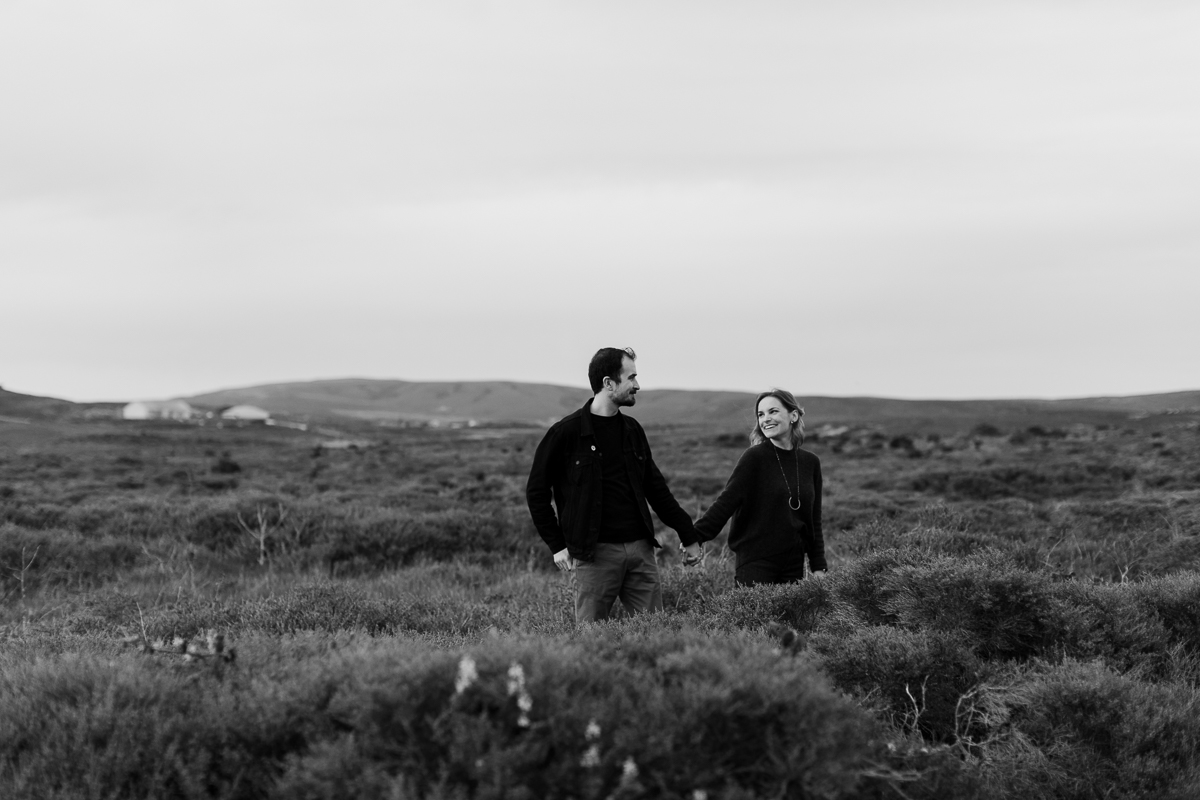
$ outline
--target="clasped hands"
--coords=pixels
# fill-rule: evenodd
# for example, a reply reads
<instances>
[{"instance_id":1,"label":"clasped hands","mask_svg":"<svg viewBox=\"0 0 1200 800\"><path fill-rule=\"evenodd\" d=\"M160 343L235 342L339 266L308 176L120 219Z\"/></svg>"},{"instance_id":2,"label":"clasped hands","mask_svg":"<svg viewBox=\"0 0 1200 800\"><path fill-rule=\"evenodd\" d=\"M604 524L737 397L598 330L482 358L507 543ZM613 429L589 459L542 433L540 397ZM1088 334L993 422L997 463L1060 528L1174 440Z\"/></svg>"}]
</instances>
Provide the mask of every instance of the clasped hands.
<instances>
[{"instance_id":1,"label":"clasped hands","mask_svg":"<svg viewBox=\"0 0 1200 800\"><path fill-rule=\"evenodd\" d=\"M681 546L681 552L683 555L683 562L684 566L695 566L699 564L703 561L705 554L703 546L699 543L694 543L687 546Z\"/></svg>"}]
</instances>

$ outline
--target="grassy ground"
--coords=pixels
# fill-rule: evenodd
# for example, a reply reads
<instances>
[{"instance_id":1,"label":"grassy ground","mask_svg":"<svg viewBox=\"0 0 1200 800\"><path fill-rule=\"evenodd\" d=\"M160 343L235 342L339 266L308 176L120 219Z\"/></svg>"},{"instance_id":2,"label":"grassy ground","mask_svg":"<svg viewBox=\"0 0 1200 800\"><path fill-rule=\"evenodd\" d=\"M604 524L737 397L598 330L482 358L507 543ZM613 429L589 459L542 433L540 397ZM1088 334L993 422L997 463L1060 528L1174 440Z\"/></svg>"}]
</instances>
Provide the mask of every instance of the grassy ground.
<instances>
[{"instance_id":1,"label":"grassy ground","mask_svg":"<svg viewBox=\"0 0 1200 800\"><path fill-rule=\"evenodd\" d=\"M733 589L729 556L718 539L703 567L685 570L672 548L662 551L666 613L577 629L571 620L569 579L556 572L524 509L523 488L538 430L426 431L366 427L322 434L283 429L103 423L0 425L0 796L9 797L1193 797L1200 793L1200 424L1176 414L1107 427L978 429L933 436L865 427L809 441L826 475L826 538L833 568L827 579L783 588ZM660 428L650 432L655 455L685 508L697 512L715 497L741 451L742 433ZM320 445L333 438L369 440L370 446L335 450Z\"/></svg>"}]
</instances>

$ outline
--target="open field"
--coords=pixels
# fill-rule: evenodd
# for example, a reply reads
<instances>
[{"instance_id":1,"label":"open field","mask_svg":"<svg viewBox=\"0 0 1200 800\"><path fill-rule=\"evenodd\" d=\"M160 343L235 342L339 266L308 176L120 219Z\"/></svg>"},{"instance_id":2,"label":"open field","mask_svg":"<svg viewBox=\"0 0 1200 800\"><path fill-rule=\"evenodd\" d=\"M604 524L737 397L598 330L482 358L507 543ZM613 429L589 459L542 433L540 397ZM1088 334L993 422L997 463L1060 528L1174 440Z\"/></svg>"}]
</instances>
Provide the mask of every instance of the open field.
<instances>
[{"instance_id":1,"label":"open field","mask_svg":"<svg viewBox=\"0 0 1200 800\"><path fill-rule=\"evenodd\" d=\"M1057 416L1019 426L852 426L809 441L825 467L829 577L785 588L737 590L719 539L702 568L683 569L673 548L662 551L667 612L578 630L570 620L569 585L530 526L522 492L539 429L423 430L338 423L339 431L47 420L0 425L0 798L567 797L1190 798L1200 794L1200 423L1193 413L1065 426ZM656 457L685 508L696 512L716 496L746 440L741 429L650 428Z\"/></svg>"}]
</instances>

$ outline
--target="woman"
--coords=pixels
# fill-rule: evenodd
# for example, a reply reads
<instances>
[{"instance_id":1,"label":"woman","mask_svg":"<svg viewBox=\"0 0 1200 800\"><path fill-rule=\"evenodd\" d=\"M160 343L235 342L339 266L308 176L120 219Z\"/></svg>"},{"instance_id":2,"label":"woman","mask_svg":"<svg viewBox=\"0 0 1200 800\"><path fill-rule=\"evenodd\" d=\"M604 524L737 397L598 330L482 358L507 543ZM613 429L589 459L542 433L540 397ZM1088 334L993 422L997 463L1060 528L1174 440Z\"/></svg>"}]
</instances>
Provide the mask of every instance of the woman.
<instances>
[{"instance_id":1,"label":"woman","mask_svg":"<svg viewBox=\"0 0 1200 800\"><path fill-rule=\"evenodd\" d=\"M826 567L821 524L822 479L819 458L799 447L803 439L803 413L791 392L776 389L760 394L755 402L756 424L750 435L751 447L744 452L719 497L695 525L701 541L713 540L732 516L728 544L736 556L735 583L740 586L800 581L804 576L805 557L814 576L824 574Z\"/></svg>"}]
</instances>

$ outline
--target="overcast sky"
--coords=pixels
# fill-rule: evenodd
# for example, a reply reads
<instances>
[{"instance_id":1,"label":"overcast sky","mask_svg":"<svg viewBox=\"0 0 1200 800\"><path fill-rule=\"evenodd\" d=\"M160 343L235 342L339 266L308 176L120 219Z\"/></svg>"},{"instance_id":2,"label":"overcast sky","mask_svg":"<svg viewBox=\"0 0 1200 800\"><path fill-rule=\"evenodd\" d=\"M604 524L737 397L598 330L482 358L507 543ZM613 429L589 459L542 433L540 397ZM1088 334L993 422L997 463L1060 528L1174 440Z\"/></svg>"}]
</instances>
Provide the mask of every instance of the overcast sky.
<instances>
[{"instance_id":1,"label":"overcast sky","mask_svg":"<svg viewBox=\"0 0 1200 800\"><path fill-rule=\"evenodd\" d=\"M643 388L793 389L797 393L952 398L1129 394L1200 388L1200 46L1200 3L1188 2L929 2L925 0L598 2L67 2L7 0L0 6L0 386L77 400L162 398L257 383L350 376L431 380L499 379L585 385L587 360L599 346L635 346Z\"/></svg>"}]
</instances>

